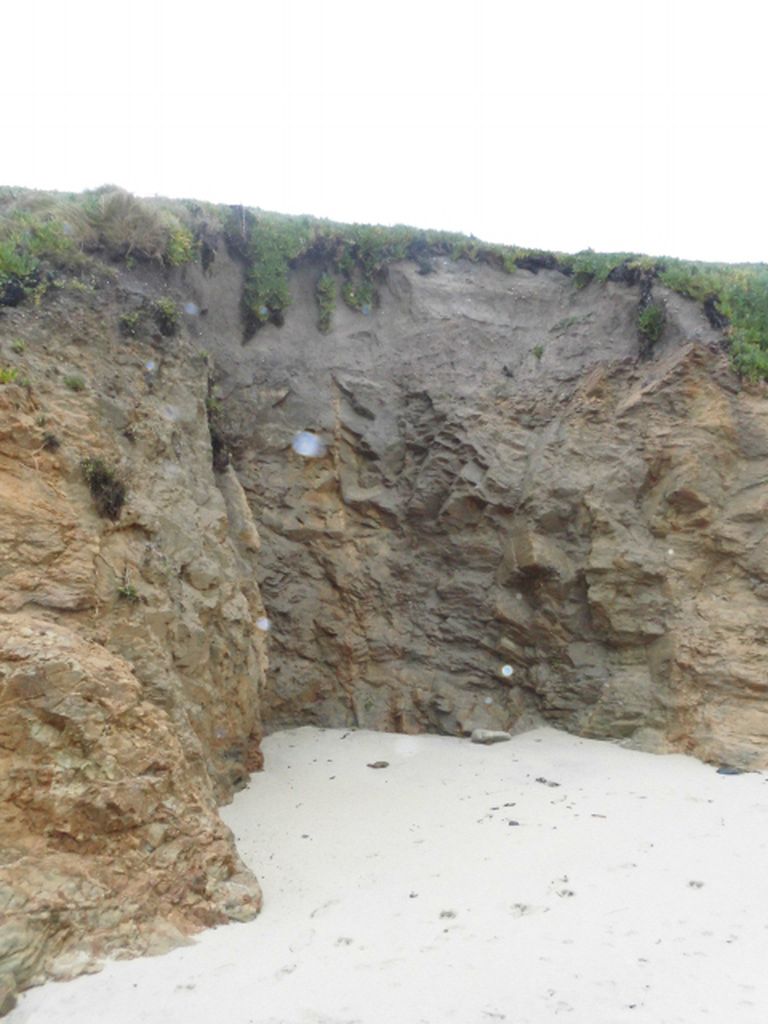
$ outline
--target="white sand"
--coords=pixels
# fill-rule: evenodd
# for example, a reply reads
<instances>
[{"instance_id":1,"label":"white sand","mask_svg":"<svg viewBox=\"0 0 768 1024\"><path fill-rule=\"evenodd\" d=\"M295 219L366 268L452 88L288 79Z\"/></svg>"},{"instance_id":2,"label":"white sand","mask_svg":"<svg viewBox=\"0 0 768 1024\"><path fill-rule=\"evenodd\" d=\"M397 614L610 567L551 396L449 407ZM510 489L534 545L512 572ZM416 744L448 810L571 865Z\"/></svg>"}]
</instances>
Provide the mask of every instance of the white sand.
<instances>
[{"instance_id":1,"label":"white sand","mask_svg":"<svg viewBox=\"0 0 768 1024\"><path fill-rule=\"evenodd\" d=\"M9 1024L397 1024L490 1024L546 1024L555 1017L571 1024L673 1024L700 1021L758 1024L768 1019L768 786L764 775L719 776L714 768L681 756L654 756L541 728L494 747L481 747L459 739L304 729L274 735L265 742L267 769L224 812L244 857L262 881L266 906L257 921L204 932L195 943L162 957L112 963L102 973L29 991L8 1019ZM365 766L378 759L391 762L381 771Z\"/></svg>"}]
</instances>

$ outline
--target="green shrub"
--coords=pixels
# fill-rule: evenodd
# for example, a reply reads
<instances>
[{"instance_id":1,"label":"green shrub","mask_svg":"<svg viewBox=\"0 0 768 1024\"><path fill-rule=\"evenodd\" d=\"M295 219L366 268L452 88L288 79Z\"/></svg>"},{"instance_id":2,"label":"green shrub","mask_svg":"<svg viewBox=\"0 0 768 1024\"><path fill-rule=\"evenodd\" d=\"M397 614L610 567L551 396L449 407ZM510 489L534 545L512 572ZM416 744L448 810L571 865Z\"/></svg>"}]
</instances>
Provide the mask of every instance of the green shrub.
<instances>
[{"instance_id":1,"label":"green shrub","mask_svg":"<svg viewBox=\"0 0 768 1024\"><path fill-rule=\"evenodd\" d=\"M370 281L357 279L345 281L342 286L342 297L347 306L352 309L358 311L370 311L373 307L376 297L375 289L373 285Z\"/></svg>"},{"instance_id":2,"label":"green shrub","mask_svg":"<svg viewBox=\"0 0 768 1024\"><path fill-rule=\"evenodd\" d=\"M0 368L0 385L16 383L19 376L19 370L16 368Z\"/></svg>"},{"instance_id":3,"label":"green shrub","mask_svg":"<svg viewBox=\"0 0 768 1024\"><path fill-rule=\"evenodd\" d=\"M662 335L666 320L666 315L664 307L657 303L649 303L638 312L637 325L639 333L646 346L650 348L658 342Z\"/></svg>"},{"instance_id":4,"label":"green shrub","mask_svg":"<svg viewBox=\"0 0 768 1024\"><path fill-rule=\"evenodd\" d=\"M141 312L138 311L134 312L121 314L119 318L119 329L121 334L125 337L136 337L139 331L142 317Z\"/></svg>"},{"instance_id":5,"label":"green shrub","mask_svg":"<svg viewBox=\"0 0 768 1024\"><path fill-rule=\"evenodd\" d=\"M25 341L17 339L12 341L10 347L12 351L16 354L23 354L26 348Z\"/></svg>"},{"instance_id":6,"label":"green shrub","mask_svg":"<svg viewBox=\"0 0 768 1024\"><path fill-rule=\"evenodd\" d=\"M251 331L268 322L281 324L284 311L291 302L288 280L288 273L291 263L301 255L307 244L308 238L302 218L278 218L266 215L252 216L245 221L249 226L247 230L246 251L247 267L243 297L244 314L247 328Z\"/></svg>"},{"instance_id":7,"label":"green shrub","mask_svg":"<svg viewBox=\"0 0 768 1024\"><path fill-rule=\"evenodd\" d=\"M177 332L180 319L180 313L176 303L170 298L164 297L159 299L153 304L152 313L155 322L161 334L166 337L173 337Z\"/></svg>"},{"instance_id":8,"label":"green shrub","mask_svg":"<svg viewBox=\"0 0 768 1024\"><path fill-rule=\"evenodd\" d=\"M544 346L540 344L536 344L531 350L533 354L537 361L540 361L543 355L544 351Z\"/></svg>"},{"instance_id":9,"label":"green shrub","mask_svg":"<svg viewBox=\"0 0 768 1024\"><path fill-rule=\"evenodd\" d=\"M90 457L82 460L81 466L99 515L114 521L119 518L126 496L126 487L118 477L116 471L107 465L102 459Z\"/></svg>"},{"instance_id":10,"label":"green shrub","mask_svg":"<svg viewBox=\"0 0 768 1024\"><path fill-rule=\"evenodd\" d=\"M82 392L85 388L85 382L82 376L78 375L68 375L63 378L64 385L70 390L74 392Z\"/></svg>"},{"instance_id":11,"label":"green shrub","mask_svg":"<svg viewBox=\"0 0 768 1024\"><path fill-rule=\"evenodd\" d=\"M163 257L167 266L174 267L193 262L197 257L199 247L188 229L180 224L169 226L168 238Z\"/></svg>"},{"instance_id":12,"label":"green shrub","mask_svg":"<svg viewBox=\"0 0 768 1024\"><path fill-rule=\"evenodd\" d=\"M332 275L325 273L319 278L315 289L319 312L318 327L321 333L326 334L330 331L336 304L336 282Z\"/></svg>"}]
</instances>

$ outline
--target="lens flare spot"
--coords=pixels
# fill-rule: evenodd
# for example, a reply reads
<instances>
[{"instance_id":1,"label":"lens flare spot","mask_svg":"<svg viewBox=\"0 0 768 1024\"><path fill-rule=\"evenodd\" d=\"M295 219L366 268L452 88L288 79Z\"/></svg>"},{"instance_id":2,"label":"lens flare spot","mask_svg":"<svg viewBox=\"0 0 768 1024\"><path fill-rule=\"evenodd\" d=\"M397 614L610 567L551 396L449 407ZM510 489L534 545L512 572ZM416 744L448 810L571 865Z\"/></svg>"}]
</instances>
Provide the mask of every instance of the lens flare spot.
<instances>
[{"instance_id":1,"label":"lens flare spot","mask_svg":"<svg viewBox=\"0 0 768 1024\"><path fill-rule=\"evenodd\" d=\"M514 668L508 664L504 664L501 669L501 675L505 678L510 678L514 673Z\"/></svg>"},{"instance_id":2,"label":"lens flare spot","mask_svg":"<svg viewBox=\"0 0 768 1024\"><path fill-rule=\"evenodd\" d=\"M185 313L191 316L196 316L199 314L200 310L197 304L193 302L186 302L183 307Z\"/></svg>"},{"instance_id":3,"label":"lens flare spot","mask_svg":"<svg viewBox=\"0 0 768 1024\"><path fill-rule=\"evenodd\" d=\"M268 632L271 628L271 622L269 618L265 616L260 616L262 617L257 618L255 622L256 628L263 632Z\"/></svg>"},{"instance_id":4,"label":"lens flare spot","mask_svg":"<svg viewBox=\"0 0 768 1024\"><path fill-rule=\"evenodd\" d=\"M301 431L295 435L292 441L292 448L298 454L306 458L318 458L326 455L327 447L324 441L317 435L309 431Z\"/></svg>"}]
</instances>

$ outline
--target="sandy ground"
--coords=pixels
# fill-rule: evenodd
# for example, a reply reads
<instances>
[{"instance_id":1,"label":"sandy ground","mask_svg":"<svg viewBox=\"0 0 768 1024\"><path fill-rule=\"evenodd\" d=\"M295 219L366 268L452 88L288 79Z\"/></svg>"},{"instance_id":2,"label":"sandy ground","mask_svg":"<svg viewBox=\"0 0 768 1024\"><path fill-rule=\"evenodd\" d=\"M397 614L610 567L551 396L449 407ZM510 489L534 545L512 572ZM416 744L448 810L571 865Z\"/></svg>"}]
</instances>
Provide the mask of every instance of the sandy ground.
<instances>
[{"instance_id":1,"label":"sandy ground","mask_svg":"<svg viewBox=\"0 0 768 1024\"><path fill-rule=\"evenodd\" d=\"M223 814L265 890L265 910L256 922L219 928L162 957L111 963L102 973L29 991L8 1018L9 1024L215 1024L491 1024L544 1024L556 1018L572 1024L672 1024L704 1021L761 1024L768 1018L768 779L762 774L725 775L688 757L648 755L542 728L489 748L465 740L302 728L273 735L266 742L267 767Z\"/></svg>"}]
</instances>

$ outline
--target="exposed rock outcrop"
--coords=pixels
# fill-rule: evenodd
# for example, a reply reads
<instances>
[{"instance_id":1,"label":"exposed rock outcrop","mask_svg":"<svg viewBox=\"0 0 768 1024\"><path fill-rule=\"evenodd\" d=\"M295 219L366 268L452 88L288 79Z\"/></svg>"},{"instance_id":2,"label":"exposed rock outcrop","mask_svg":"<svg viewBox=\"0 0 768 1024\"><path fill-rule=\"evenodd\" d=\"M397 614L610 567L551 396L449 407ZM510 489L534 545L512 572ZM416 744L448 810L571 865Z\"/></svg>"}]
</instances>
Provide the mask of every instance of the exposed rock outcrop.
<instances>
[{"instance_id":1,"label":"exposed rock outcrop","mask_svg":"<svg viewBox=\"0 0 768 1024\"><path fill-rule=\"evenodd\" d=\"M512 277L483 266L439 260L428 277L408 262L391 267L379 306L367 318L341 309L333 332L322 338L315 327L312 271L296 274L294 306L283 328L264 327L245 348L216 333L215 294L207 333L218 362L236 463L262 532L261 581L274 629L267 719L272 727L298 722L452 732L517 728L539 717L590 736L619 737L650 750L684 750L705 758L750 766L768 765L766 738L763 522L768 423L761 389L743 390L729 368L720 333L699 306L657 285L652 298L664 307L665 333L647 360L637 324L644 282L593 284L581 290L562 272L518 270ZM289 450L294 430L316 429L330 445L326 458L306 461ZM515 669L510 679L499 674L505 662Z\"/></svg>"},{"instance_id":2,"label":"exposed rock outcrop","mask_svg":"<svg viewBox=\"0 0 768 1024\"><path fill-rule=\"evenodd\" d=\"M243 261L253 257L243 210L239 245L208 225L198 238L177 233L191 261L175 269L120 263L91 280L65 280L36 307L29 298L43 271L27 275L16 306L0 310L0 353L14 368L0 379L0 853L0 1004L17 987L93 969L99 957L157 950L208 924L252 916L261 904L257 882L243 867L215 808L261 764L261 729L306 723L497 737L543 719L589 736L612 737L650 750L681 750L740 767L768 767L764 610L768 589L764 520L768 501L768 416L761 386L744 387L728 366L721 317L661 286L650 271L613 272L602 284L540 257L475 263L416 248L412 259L352 269L343 284L357 309L331 307L335 290L327 262L295 257L287 309L278 259L262 281L250 266L250 338L243 342ZM291 439L305 429L322 437L322 456L308 459L292 450ZM269 684L266 678L266 622L271 619ZM258 306L271 287L273 306Z\"/></svg>"},{"instance_id":3,"label":"exposed rock outcrop","mask_svg":"<svg viewBox=\"0 0 768 1024\"><path fill-rule=\"evenodd\" d=\"M116 285L73 301L64 295L41 310L7 310L2 321L3 341L22 349L27 384L0 387L0 804L3 810L0 874L0 978L7 989L92 969L99 957L157 951L205 925L253 916L261 905L258 883L242 864L216 810L260 763L259 703L265 668L264 643L253 621L264 612L254 575L258 535L234 471L213 474L206 416L207 368L182 337L138 344L118 333L118 314L126 305L125 294ZM125 502L116 517L101 517L82 462L125 487Z\"/></svg>"}]
</instances>

